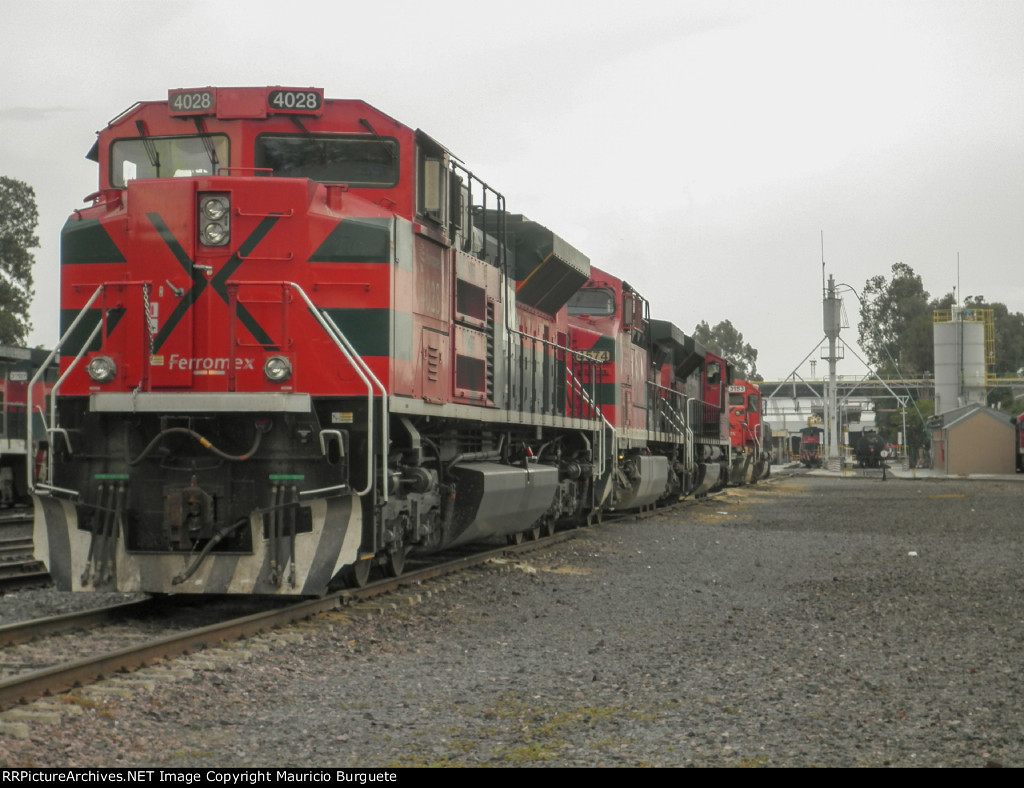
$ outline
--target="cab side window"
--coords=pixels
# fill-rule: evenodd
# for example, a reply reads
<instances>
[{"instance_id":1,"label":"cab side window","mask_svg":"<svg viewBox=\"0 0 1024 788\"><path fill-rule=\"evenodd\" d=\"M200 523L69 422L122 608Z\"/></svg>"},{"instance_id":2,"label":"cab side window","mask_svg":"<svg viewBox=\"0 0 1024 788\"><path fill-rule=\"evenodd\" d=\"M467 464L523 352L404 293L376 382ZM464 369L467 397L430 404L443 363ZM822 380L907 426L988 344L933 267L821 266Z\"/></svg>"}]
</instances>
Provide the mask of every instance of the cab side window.
<instances>
[{"instance_id":1,"label":"cab side window","mask_svg":"<svg viewBox=\"0 0 1024 788\"><path fill-rule=\"evenodd\" d=\"M442 150L421 142L417 149L417 215L445 228L448 220L448 177L449 169L446 156Z\"/></svg>"}]
</instances>

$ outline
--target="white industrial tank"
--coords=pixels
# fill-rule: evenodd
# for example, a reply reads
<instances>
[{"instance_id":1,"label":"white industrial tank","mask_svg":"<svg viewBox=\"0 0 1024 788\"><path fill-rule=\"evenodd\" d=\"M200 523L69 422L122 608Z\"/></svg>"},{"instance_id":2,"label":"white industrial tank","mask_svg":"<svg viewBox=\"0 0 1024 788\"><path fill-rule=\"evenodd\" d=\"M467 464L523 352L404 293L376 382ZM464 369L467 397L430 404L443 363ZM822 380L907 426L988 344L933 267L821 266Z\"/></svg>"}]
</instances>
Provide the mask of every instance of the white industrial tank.
<instances>
[{"instance_id":1,"label":"white industrial tank","mask_svg":"<svg viewBox=\"0 0 1024 788\"><path fill-rule=\"evenodd\" d=\"M937 415L973 403L985 404L986 394L985 324L981 316L969 309L955 309L949 314L950 320L934 323L935 391L935 411Z\"/></svg>"}]
</instances>

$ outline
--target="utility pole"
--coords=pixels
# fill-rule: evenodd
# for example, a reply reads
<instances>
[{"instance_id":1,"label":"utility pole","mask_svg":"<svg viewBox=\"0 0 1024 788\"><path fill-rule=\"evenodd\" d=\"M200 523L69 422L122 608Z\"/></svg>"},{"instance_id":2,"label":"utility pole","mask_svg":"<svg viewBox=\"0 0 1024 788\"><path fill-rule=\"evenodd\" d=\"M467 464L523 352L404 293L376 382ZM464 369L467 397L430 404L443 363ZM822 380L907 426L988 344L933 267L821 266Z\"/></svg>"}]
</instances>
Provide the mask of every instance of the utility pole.
<instances>
[{"instance_id":1,"label":"utility pole","mask_svg":"<svg viewBox=\"0 0 1024 788\"><path fill-rule=\"evenodd\" d=\"M826 433L829 438L828 465L830 470L841 470L839 450L839 430L837 384L837 343L841 326L841 302L836 294L834 277L829 275L827 289L824 294L823 307L823 316L824 330L829 343L828 359L829 367L829 378L824 412L826 425Z\"/></svg>"}]
</instances>

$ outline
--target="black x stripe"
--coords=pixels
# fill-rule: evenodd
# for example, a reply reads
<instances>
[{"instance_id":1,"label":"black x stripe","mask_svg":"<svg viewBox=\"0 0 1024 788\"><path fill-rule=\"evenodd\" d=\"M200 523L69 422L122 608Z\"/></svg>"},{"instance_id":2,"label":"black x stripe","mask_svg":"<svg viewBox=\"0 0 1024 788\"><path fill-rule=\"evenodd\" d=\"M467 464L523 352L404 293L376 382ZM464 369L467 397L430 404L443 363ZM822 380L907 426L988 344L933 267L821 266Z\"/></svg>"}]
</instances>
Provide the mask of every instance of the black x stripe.
<instances>
[{"instance_id":1,"label":"black x stripe","mask_svg":"<svg viewBox=\"0 0 1024 788\"><path fill-rule=\"evenodd\" d=\"M177 326L208 286L218 294L225 304L230 304L226 285L229 278L276 224L281 216L269 216L264 218L213 279L207 280L203 272L195 269L194 264L158 213L148 213L148 218L175 258L192 280L192 285L158 333L153 342L153 353L158 352ZM259 343L273 350L279 349L243 304L236 304L239 319Z\"/></svg>"}]
</instances>

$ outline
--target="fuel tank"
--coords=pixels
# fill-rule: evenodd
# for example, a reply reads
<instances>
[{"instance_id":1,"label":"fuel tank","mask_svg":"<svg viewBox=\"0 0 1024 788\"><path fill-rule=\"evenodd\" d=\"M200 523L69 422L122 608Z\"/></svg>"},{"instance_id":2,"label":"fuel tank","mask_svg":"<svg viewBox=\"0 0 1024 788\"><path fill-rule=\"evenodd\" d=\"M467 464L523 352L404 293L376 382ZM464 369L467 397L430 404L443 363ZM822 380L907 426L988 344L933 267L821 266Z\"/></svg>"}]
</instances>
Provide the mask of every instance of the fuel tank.
<instances>
[{"instance_id":1,"label":"fuel tank","mask_svg":"<svg viewBox=\"0 0 1024 788\"><path fill-rule=\"evenodd\" d=\"M527 468L484 462L479 462L455 467L451 471L457 481L453 539L447 543L451 546L468 543L495 536L502 536L527 530L552 507L558 486L559 473L556 467L531 463Z\"/></svg>"}]
</instances>

